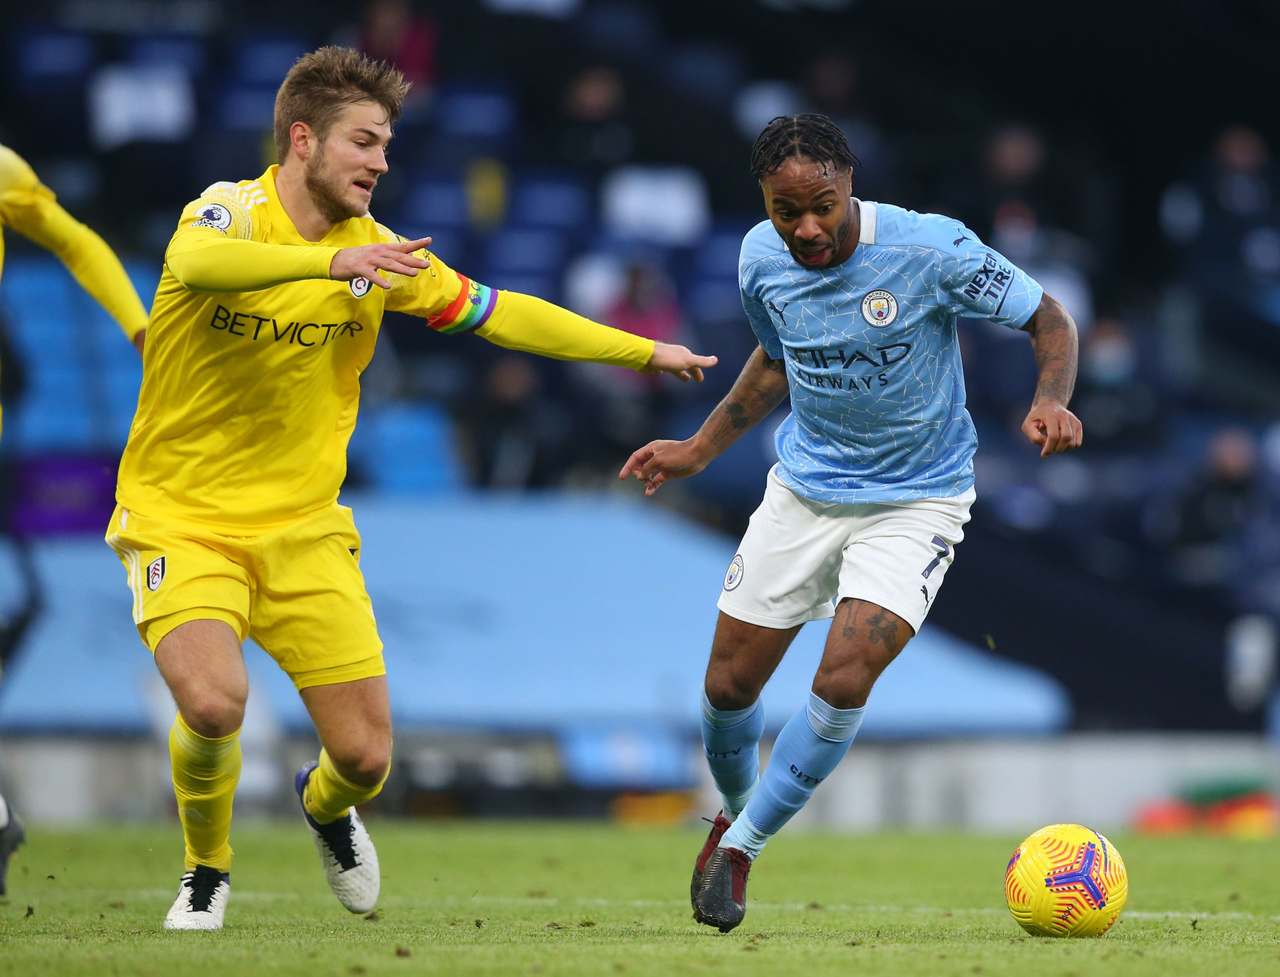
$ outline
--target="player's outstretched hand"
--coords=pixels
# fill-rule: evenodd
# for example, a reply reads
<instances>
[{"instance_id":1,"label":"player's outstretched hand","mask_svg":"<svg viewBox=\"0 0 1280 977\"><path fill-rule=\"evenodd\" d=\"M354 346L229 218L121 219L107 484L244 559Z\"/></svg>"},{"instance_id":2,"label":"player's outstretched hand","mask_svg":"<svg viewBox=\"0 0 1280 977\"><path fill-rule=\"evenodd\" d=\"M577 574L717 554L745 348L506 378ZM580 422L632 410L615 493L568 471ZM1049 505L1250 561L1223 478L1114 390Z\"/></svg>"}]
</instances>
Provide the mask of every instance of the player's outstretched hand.
<instances>
[{"instance_id":1,"label":"player's outstretched hand","mask_svg":"<svg viewBox=\"0 0 1280 977\"><path fill-rule=\"evenodd\" d=\"M644 496L652 496L666 480L689 477L703 470L710 461L691 438L685 441L663 440L653 441L633 453L619 472L619 480L631 476L644 483Z\"/></svg>"},{"instance_id":2,"label":"player's outstretched hand","mask_svg":"<svg viewBox=\"0 0 1280 977\"><path fill-rule=\"evenodd\" d=\"M410 277L416 276L419 270L429 267L429 263L412 253L428 246L432 239L428 237L399 243L380 243L342 249L335 253L329 269L329 277L334 280L349 281L362 276L382 288L389 289L392 283L378 272L385 271Z\"/></svg>"},{"instance_id":3,"label":"player's outstretched hand","mask_svg":"<svg viewBox=\"0 0 1280 977\"><path fill-rule=\"evenodd\" d=\"M1021 427L1022 432L1034 444L1041 447L1041 457L1074 450L1083 444L1083 429L1080 420L1062 404L1050 400L1033 404Z\"/></svg>"},{"instance_id":4,"label":"player's outstretched hand","mask_svg":"<svg viewBox=\"0 0 1280 977\"><path fill-rule=\"evenodd\" d=\"M650 359L645 368L645 372L660 372L669 373L679 378L683 383L692 380L702 382L704 378L703 369L715 366L718 361L717 357L692 353L688 348L683 346L658 342Z\"/></svg>"}]
</instances>

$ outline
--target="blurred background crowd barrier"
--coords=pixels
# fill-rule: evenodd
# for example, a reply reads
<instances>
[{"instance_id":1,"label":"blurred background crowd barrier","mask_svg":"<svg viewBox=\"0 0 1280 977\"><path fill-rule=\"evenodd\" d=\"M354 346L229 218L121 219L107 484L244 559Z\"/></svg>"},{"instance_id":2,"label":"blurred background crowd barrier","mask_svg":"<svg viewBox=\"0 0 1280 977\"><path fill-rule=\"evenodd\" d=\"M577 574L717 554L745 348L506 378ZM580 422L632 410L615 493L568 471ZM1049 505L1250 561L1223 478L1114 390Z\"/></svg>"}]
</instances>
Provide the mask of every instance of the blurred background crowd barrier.
<instances>
[{"instance_id":1,"label":"blurred background crowd barrier","mask_svg":"<svg viewBox=\"0 0 1280 977\"><path fill-rule=\"evenodd\" d=\"M5 15L0 80L0 140L24 155L69 210L109 239L148 302L179 210L209 182L256 177L270 161L273 93L295 57L323 42L347 43L396 62L415 85L375 199L374 216L407 236L431 235L444 261L491 286L537 294L619 327L721 356L705 385L683 387L618 370L533 360L390 313L365 386L346 493L365 536L365 564L391 667L400 754L384 809L428 814L595 814L668 819L710 804L697 745L697 700L723 568L762 491L778 414L697 477L647 502L612 478L630 451L654 436L686 437L727 389L754 344L739 305L735 265L742 235L765 215L746 165L751 140L773 115L818 109L837 119L860 158L855 194L957 217L1043 283L1074 314L1082 340L1076 410L1086 427L1085 451L1041 462L1017 432L1036 380L1027 340L979 321L961 323L969 406L979 430L978 501L959 560L923 632L877 688L861 744L805 818L845 825L1135 820L1155 829L1272 830L1280 560L1280 141L1268 72L1280 16L1261 5L1183 2L1160 17L1085 4L1050 32L1021 7L812 0L704 3L568 0L247 4L209 0L69 0ZM0 567L0 781L33 818L157 815L167 802L159 734L172 712L131 624L121 570L100 539L141 373L134 350L56 262L10 233L0 300L5 416ZM287 681L255 650L245 805L274 809L307 726ZM811 627L765 695L775 730L806 689L821 643ZM1203 70L1206 36L1229 43L1232 63ZM84 781L97 784L88 802L67 802Z\"/></svg>"}]
</instances>

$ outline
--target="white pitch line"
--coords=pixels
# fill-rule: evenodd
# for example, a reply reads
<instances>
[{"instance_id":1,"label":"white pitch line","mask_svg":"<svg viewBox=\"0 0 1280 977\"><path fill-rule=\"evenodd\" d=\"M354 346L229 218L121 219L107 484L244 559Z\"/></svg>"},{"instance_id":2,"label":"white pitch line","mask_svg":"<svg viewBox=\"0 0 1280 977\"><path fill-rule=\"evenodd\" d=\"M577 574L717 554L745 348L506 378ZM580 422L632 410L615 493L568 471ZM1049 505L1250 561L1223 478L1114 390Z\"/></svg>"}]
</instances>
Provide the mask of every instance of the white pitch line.
<instances>
[{"instance_id":1,"label":"white pitch line","mask_svg":"<svg viewBox=\"0 0 1280 977\"><path fill-rule=\"evenodd\" d=\"M504 905L538 907L627 908L687 908L688 902L683 900L618 900L601 898L541 896L498 896L476 895L429 897L392 896L381 899L379 905L412 908L457 908L482 905ZM819 906L821 911L849 913L895 913L902 914L1004 916L1008 910L995 907L974 907L962 908L927 905L910 905L824 903ZM1239 911L1153 911L1127 910L1122 913L1123 918L1149 920L1174 919L1280 921L1280 915ZM330 902L333 898L322 891L310 893L233 889L233 898L238 901L261 902ZM752 908L779 911L812 911L808 902L768 902L752 900ZM168 889L146 889L124 893L125 897L161 899L172 896ZM122 895L118 890L97 890L105 894Z\"/></svg>"}]
</instances>

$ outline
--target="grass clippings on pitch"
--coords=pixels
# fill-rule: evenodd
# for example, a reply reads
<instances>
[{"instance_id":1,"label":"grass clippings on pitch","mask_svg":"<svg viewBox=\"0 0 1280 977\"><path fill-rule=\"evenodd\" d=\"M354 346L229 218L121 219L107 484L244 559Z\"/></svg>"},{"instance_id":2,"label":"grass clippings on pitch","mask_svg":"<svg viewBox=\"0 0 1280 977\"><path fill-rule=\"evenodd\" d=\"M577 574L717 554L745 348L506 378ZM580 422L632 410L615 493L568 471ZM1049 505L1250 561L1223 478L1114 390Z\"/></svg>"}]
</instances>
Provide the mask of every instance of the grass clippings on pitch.
<instances>
[{"instance_id":1,"label":"grass clippings on pitch","mask_svg":"<svg viewBox=\"0 0 1280 977\"><path fill-rule=\"evenodd\" d=\"M0 902L0 976L46 977L291 975L349 977L396 975L599 977L898 975L1083 977L1087 975L1247 977L1280 974L1280 845L1209 838L1157 839L1113 836L1130 870L1131 900L1118 925L1102 940L1040 940L1023 934L1003 907L1002 873L1018 837L924 834L829 835L788 831L775 840L751 873L749 916L728 936L692 922L688 902L688 876L704 830L626 829L602 824L371 822L385 877L381 905L369 918L349 915L331 897L302 824L241 824L234 837L237 854L227 925L222 933L165 933L159 925L177 890L180 847L176 824L90 832L44 831L36 824L10 870L10 896Z\"/></svg>"}]
</instances>

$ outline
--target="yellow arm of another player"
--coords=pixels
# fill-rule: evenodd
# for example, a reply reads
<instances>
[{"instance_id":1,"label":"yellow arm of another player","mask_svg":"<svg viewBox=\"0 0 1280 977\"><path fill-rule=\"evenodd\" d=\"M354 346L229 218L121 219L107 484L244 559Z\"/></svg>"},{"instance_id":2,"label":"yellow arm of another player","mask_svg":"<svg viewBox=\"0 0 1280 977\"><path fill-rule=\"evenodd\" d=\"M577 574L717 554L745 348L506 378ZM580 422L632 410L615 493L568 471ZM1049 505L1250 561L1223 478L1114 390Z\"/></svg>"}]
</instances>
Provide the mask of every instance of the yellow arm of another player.
<instances>
[{"instance_id":1,"label":"yellow arm of another player","mask_svg":"<svg viewBox=\"0 0 1280 977\"><path fill-rule=\"evenodd\" d=\"M49 193L37 190L30 193L23 203L10 209L13 228L56 255L85 290L114 318L129 339L133 340L147 325L148 315L135 289L116 255L98 234L65 211Z\"/></svg>"},{"instance_id":2,"label":"yellow arm of another player","mask_svg":"<svg viewBox=\"0 0 1280 977\"><path fill-rule=\"evenodd\" d=\"M649 366L656 347L653 340L600 324L536 297L520 293L498 292L493 311L486 322L476 330L476 334L497 345L559 359L593 361L642 370Z\"/></svg>"},{"instance_id":3,"label":"yellow arm of another player","mask_svg":"<svg viewBox=\"0 0 1280 977\"><path fill-rule=\"evenodd\" d=\"M166 264L177 280L189 290L213 292L250 292L288 282L312 279L330 279L330 264L339 248L329 247L271 244L240 238L227 237L218 231L181 228L174 236L166 253Z\"/></svg>"}]
</instances>

